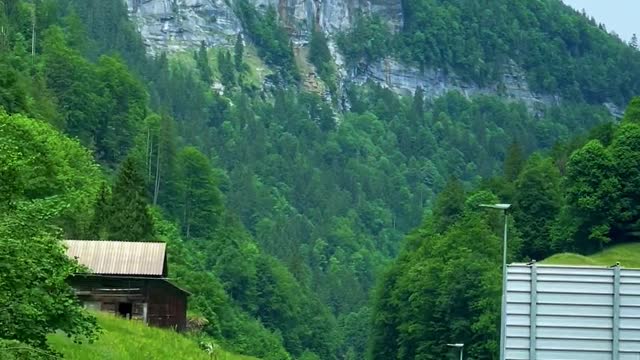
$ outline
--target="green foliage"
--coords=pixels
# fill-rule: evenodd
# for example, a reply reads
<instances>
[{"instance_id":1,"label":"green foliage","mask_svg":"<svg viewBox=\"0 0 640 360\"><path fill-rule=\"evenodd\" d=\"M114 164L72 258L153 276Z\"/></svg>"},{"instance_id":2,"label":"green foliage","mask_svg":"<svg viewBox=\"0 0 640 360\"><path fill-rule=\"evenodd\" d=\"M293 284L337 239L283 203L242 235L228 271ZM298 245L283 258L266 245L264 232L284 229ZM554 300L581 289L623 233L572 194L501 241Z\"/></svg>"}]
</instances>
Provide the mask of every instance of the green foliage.
<instances>
[{"instance_id":1,"label":"green foliage","mask_svg":"<svg viewBox=\"0 0 640 360\"><path fill-rule=\"evenodd\" d=\"M63 226L67 236L82 236L89 223L88 217L77 214L90 214L93 201L99 187L99 172L88 151L80 146L76 141L62 136L49 125L20 115L9 116L0 110L0 175L3 180L0 184L0 209L13 208L19 203L46 199L60 209L53 219L55 224Z\"/></svg>"},{"instance_id":2,"label":"green foliage","mask_svg":"<svg viewBox=\"0 0 640 360\"><path fill-rule=\"evenodd\" d=\"M27 96L26 91L23 87L24 85L19 80L19 75L17 71L10 67L4 64L0 64L0 107L3 107L8 113L26 112L28 108L27 103Z\"/></svg>"},{"instance_id":3,"label":"green foliage","mask_svg":"<svg viewBox=\"0 0 640 360\"><path fill-rule=\"evenodd\" d=\"M393 36L390 31L387 24L378 16L367 16L359 14L356 18L352 27L348 31L338 34L337 43L346 60L348 65L355 66L361 62L368 63L381 59L390 54L393 49Z\"/></svg>"},{"instance_id":4,"label":"green foliage","mask_svg":"<svg viewBox=\"0 0 640 360\"><path fill-rule=\"evenodd\" d=\"M181 221L183 233L188 240L190 237L201 238L211 234L219 220L222 205L221 196L216 186L212 169L206 157L196 149L192 147L187 147L178 154L179 174L180 181L178 185L180 191L178 205L178 212L183 216Z\"/></svg>"},{"instance_id":5,"label":"green foliage","mask_svg":"<svg viewBox=\"0 0 640 360\"><path fill-rule=\"evenodd\" d=\"M147 198L144 186L144 180L138 171L135 163L132 158L127 158L122 164L117 177L108 206L106 211L97 211L106 213L107 217L103 218L107 240L127 241L144 241L153 240L153 222L147 206ZM97 202L100 204L100 197Z\"/></svg>"},{"instance_id":6,"label":"green foliage","mask_svg":"<svg viewBox=\"0 0 640 360\"><path fill-rule=\"evenodd\" d=\"M436 231L440 232L446 230L462 216L464 208L465 194L462 184L457 179L452 179L443 189L435 201L433 208L433 218L436 222L434 225Z\"/></svg>"},{"instance_id":7,"label":"green foliage","mask_svg":"<svg viewBox=\"0 0 640 360\"><path fill-rule=\"evenodd\" d=\"M132 155L137 161L138 165L144 165L144 174L147 191L150 195L152 205L161 205L173 218L178 216L178 172L177 157L178 147L175 121L170 117L153 114L145 119L145 130L140 132Z\"/></svg>"},{"instance_id":8,"label":"green foliage","mask_svg":"<svg viewBox=\"0 0 640 360\"><path fill-rule=\"evenodd\" d=\"M617 178L612 176L614 161L605 147L596 140L592 140L583 147L572 154L567 169L567 199L570 213L577 223L572 238L580 240L583 244L578 244L578 249L593 251L602 248L603 244L609 241L608 236L617 199L620 185Z\"/></svg>"},{"instance_id":9,"label":"green foliage","mask_svg":"<svg viewBox=\"0 0 640 360\"><path fill-rule=\"evenodd\" d=\"M262 359L290 359L290 355L285 350L280 336L266 328L258 321L242 310L229 294L231 290L244 291L253 294L254 278L252 274L247 274L254 266L256 247L246 241L246 236L236 237L236 242L223 242L216 238L219 246L212 250L213 245L203 241L193 242L186 242L181 238L179 229L174 225L160 218L156 215L155 222L158 239L167 242L170 277L178 280L179 284L192 292L189 302L191 311L195 311L207 320L203 330L203 335L213 337L238 353L251 354ZM216 234L222 235L223 229L228 232L228 228L222 228ZM223 279L229 279L229 284L223 284ZM217 262L218 256L225 261Z\"/></svg>"},{"instance_id":10,"label":"green foliage","mask_svg":"<svg viewBox=\"0 0 640 360\"><path fill-rule=\"evenodd\" d=\"M404 249L379 282L376 293L369 353L372 359L406 358L419 359L442 359L447 353L446 344L465 339L465 348L470 357L491 359L496 357L497 346L500 245L497 237L502 223L496 212L477 214L478 203L513 202L512 212L513 220L509 229L508 260L523 261L546 258L555 251L572 251L587 254L615 245L589 257L565 252L551 257L544 263L583 265L610 265L622 260L628 266L636 266L637 244L620 244L636 240L640 218L639 173L640 125L627 120L618 125L601 126L588 135L557 146L549 153L535 153L524 162L520 150L512 146L501 177L480 183L480 189L465 199L463 186L451 181L440 193L434 204L432 213L421 226L407 237ZM486 189L497 190L510 198L498 198ZM593 138L605 139L605 145Z\"/></svg>"},{"instance_id":11,"label":"green foliage","mask_svg":"<svg viewBox=\"0 0 640 360\"><path fill-rule=\"evenodd\" d=\"M106 239L108 236L106 232L105 220L109 219L110 215L110 211L111 195L109 187L104 182L100 188L93 207L93 216L87 233L89 238L94 239Z\"/></svg>"},{"instance_id":12,"label":"green foliage","mask_svg":"<svg viewBox=\"0 0 640 360\"><path fill-rule=\"evenodd\" d=\"M242 22L244 28L253 42L254 42L259 51L259 55L264 59L267 64L277 68L278 77L277 82L291 83L296 82L301 78L295 62L293 52L288 35L284 27L279 23L276 11L273 6L269 6L264 14L259 13L248 0L241 0L236 3L236 12Z\"/></svg>"},{"instance_id":13,"label":"green foliage","mask_svg":"<svg viewBox=\"0 0 640 360\"><path fill-rule=\"evenodd\" d=\"M336 79L336 71L333 58L327 44L327 40L323 32L313 27L311 34L311 38L309 44L309 59L318 71L318 75L328 87L331 93L335 94L337 90Z\"/></svg>"},{"instance_id":14,"label":"green foliage","mask_svg":"<svg viewBox=\"0 0 640 360\"><path fill-rule=\"evenodd\" d=\"M555 220L559 213L562 202L560 183L561 179L559 170L554 165L550 159L546 159L539 156L532 156L526 164L515 182L515 195L513 200L515 221L524 241L522 252L532 259L543 259L552 254L551 230Z\"/></svg>"},{"instance_id":15,"label":"green foliage","mask_svg":"<svg viewBox=\"0 0 640 360\"><path fill-rule=\"evenodd\" d=\"M236 71L239 73L243 72L245 68L244 65L243 61L244 51L244 40L241 33L238 33L234 47L234 63Z\"/></svg>"},{"instance_id":16,"label":"green foliage","mask_svg":"<svg viewBox=\"0 0 640 360\"><path fill-rule=\"evenodd\" d=\"M2 359L9 360L49 360L55 356L50 353L14 340L8 340L0 339L0 355Z\"/></svg>"},{"instance_id":17,"label":"green foliage","mask_svg":"<svg viewBox=\"0 0 640 360\"><path fill-rule=\"evenodd\" d=\"M364 306L356 312L350 313L340 318L339 321L340 332L343 337L341 344L343 348L339 350L345 355L345 359L354 360L359 356L363 356L366 352L368 344L371 322L371 308Z\"/></svg>"},{"instance_id":18,"label":"green foliage","mask_svg":"<svg viewBox=\"0 0 640 360\"><path fill-rule=\"evenodd\" d=\"M611 194L607 200L611 201L609 205L609 210L615 217L615 225L613 237L620 241L637 240L640 233L640 190L640 124L634 123L621 125L616 131L613 141L609 147L610 154L615 163L613 173L617 179L620 187L618 189L610 188L612 192L619 189L619 194ZM613 201L617 197L619 202L617 207Z\"/></svg>"},{"instance_id":19,"label":"green foliage","mask_svg":"<svg viewBox=\"0 0 640 360\"><path fill-rule=\"evenodd\" d=\"M525 164L525 156L522 147L517 143L512 143L507 151L504 163L504 173L506 181L515 181L522 170Z\"/></svg>"},{"instance_id":20,"label":"green foliage","mask_svg":"<svg viewBox=\"0 0 640 360\"><path fill-rule=\"evenodd\" d=\"M10 113L28 114L39 121L3 114L0 124L0 165L0 186L0 211L15 211L28 202L45 201L55 215L42 223L61 226L66 236L108 237L119 228L136 233L116 236L167 241L171 276L193 293L189 310L204 321L200 336L234 350L268 359L363 359L371 316L374 320L373 354L379 358L442 358L447 350L441 344L467 338L474 358L490 358L496 349L497 232L502 223L496 214L475 214L478 202L513 201L515 225L510 245L513 259L539 258L556 249L590 251L606 244L634 240L638 229L637 127L632 105L622 127L610 124L526 161L525 155L612 120L605 107L581 104L579 99L624 101L631 94L635 56L615 57L606 65L593 61L593 54L608 54L617 46L599 34L581 42L597 50L581 50L566 67L562 53L553 50L564 35L554 36L555 41L536 40L537 4L509 4L505 7L535 9L528 23L514 10L513 26L527 30L513 59L526 71L535 89L555 89L574 101L531 111L522 104L488 96L469 98L455 92L427 101L421 88L405 98L372 83L345 88L347 110L339 114L319 96L277 86L299 80L289 38L272 7L260 13L245 1L236 4L249 38L275 74L270 80L278 89L262 92L243 76L252 72L241 64L250 59L238 37L233 54L218 48L215 67L210 67L204 46L194 55L147 58L122 1L43 0L38 2L35 57L30 54L32 2L16 1L0 11L0 25L13 31L11 38L0 32L2 86L0 100ZM486 24L473 30L477 19L505 22L494 4L470 14L477 4L425 0L402 7L414 10L400 35L392 35L380 18L359 16L353 29L337 38L350 66L393 55L406 61L451 70L480 83L497 79L507 50L483 51L511 35ZM335 71L324 34L312 32L310 58L327 84L334 80ZM386 274L373 311L368 297L382 268L397 254L403 236L421 223L426 208L432 210L424 224L409 237L398 262ZM44 121L54 125L90 148L105 169L102 175L79 143L61 137ZM209 90L213 78L225 84L224 95ZM463 13L470 28L449 25ZM465 47L445 33L466 34ZM101 227L113 216L126 226ZM611 88L602 86L601 75L611 76ZM116 168L122 169L116 179L105 178ZM627 61L616 74L608 69ZM476 183L481 191L465 194ZM504 172L500 179L480 180ZM594 83L582 80L590 72ZM460 180L446 187L447 178ZM435 13L423 12L428 4Z\"/></svg>"},{"instance_id":21,"label":"green foliage","mask_svg":"<svg viewBox=\"0 0 640 360\"><path fill-rule=\"evenodd\" d=\"M84 311L78 304L73 291L65 282L66 278L80 269L77 263L68 258L62 245L59 232L51 231L47 224L56 213L55 202L43 200L18 205L15 211L6 212L0 224L0 305L4 310L0 316L0 338L16 340L47 351L46 334L60 329L78 341L85 339L93 340L96 332L95 319Z\"/></svg>"},{"instance_id":22,"label":"green foliage","mask_svg":"<svg viewBox=\"0 0 640 360\"><path fill-rule=\"evenodd\" d=\"M212 72L209 64L209 60L206 46L204 41L201 41L200 47L198 51L194 53L194 58L196 62L196 65L199 71L201 76L201 80L206 84L210 84L212 80Z\"/></svg>"},{"instance_id":23,"label":"green foliage","mask_svg":"<svg viewBox=\"0 0 640 360\"><path fill-rule=\"evenodd\" d=\"M626 109L623 120L626 122L640 123L640 97L634 97L629 104Z\"/></svg>"},{"instance_id":24,"label":"green foliage","mask_svg":"<svg viewBox=\"0 0 640 360\"><path fill-rule=\"evenodd\" d=\"M221 82L225 87L227 89L232 89L236 82L234 71L235 69L233 61L229 52L225 50L224 51L220 50L222 51L218 51L217 58L218 72L219 70L221 78Z\"/></svg>"},{"instance_id":25,"label":"green foliage","mask_svg":"<svg viewBox=\"0 0 640 360\"><path fill-rule=\"evenodd\" d=\"M98 124L98 131L96 141L96 154L99 159L103 159L108 162L114 162L122 160L132 146L132 141L140 124L146 115L146 94L141 85L127 69L124 63L117 58L101 56L97 65L97 75L103 89L102 98L107 108L112 110L107 114L102 114Z\"/></svg>"},{"instance_id":26,"label":"green foliage","mask_svg":"<svg viewBox=\"0 0 640 360\"><path fill-rule=\"evenodd\" d=\"M92 340L96 333L95 319L84 312L77 302L73 291L65 282L66 278L79 269L78 264L67 257L61 242L62 231L55 225L67 225L67 231L79 231L87 221L80 215L90 207L87 201L97 185L92 177L98 173L87 152L75 142L64 137L47 125L20 115L9 116L0 111L0 174L2 178L0 210L3 215L0 219L0 307L4 310L0 316L0 338L19 341L25 344L47 351L46 334L60 329L78 341L85 339Z\"/></svg>"},{"instance_id":27,"label":"green foliage","mask_svg":"<svg viewBox=\"0 0 640 360\"><path fill-rule=\"evenodd\" d=\"M75 12L83 24L83 28L87 37L86 41L87 45L84 54L91 59L96 59L105 54L116 52L123 56L126 60L127 64L141 73L146 73L147 61L143 42L135 26L128 18L126 3L110 0L57 0L49 2L56 4L48 8L42 9L44 14L54 18L49 21L55 21L55 14L63 15L68 11Z\"/></svg>"},{"instance_id":28,"label":"green foliage","mask_svg":"<svg viewBox=\"0 0 640 360\"><path fill-rule=\"evenodd\" d=\"M65 104L60 108L64 121L64 128L66 132L79 138L84 145L93 148L98 159L110 165L114 165L124 157L131 146L133 137L140 123L145 116L146 95L142 87L128 71L123 63L118 58L103 56L96 65L87 61L76 51L68 47L63 30L55 26L46 31L43 45L44 73L47 86L51 90L59 104Z\"/></svg>"},{"instance_id":29,"label":"green foliage","mask_svg":"<svg viewBox=\"0 0 640 360\"><path fill-rule=\"evenodd\" d=\"M427 220L424 225L407 238L408 248L385 274L377 290L369 355L371 359L441 359L447 356L449 349L445 345L466 338L465 350L470 358L491 359L497 351L499 314L500 268L496 265L500 260L500 240L490 218L476 213L471 208L444 232L435 231L430 224L437 221L434 217Z\"/></svg>"}]
</instances>

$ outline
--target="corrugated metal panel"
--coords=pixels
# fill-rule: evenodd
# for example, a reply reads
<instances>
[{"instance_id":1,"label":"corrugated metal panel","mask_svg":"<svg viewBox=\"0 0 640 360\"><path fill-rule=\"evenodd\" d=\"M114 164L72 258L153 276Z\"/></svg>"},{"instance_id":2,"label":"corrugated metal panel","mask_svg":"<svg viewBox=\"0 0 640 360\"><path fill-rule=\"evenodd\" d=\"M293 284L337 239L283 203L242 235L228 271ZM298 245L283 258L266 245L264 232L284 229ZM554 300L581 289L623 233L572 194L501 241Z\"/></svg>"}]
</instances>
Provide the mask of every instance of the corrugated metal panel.
<instances>
[{"instance_id":1,"label":"corrugated metal panel","mask_svg":"<svg viewBox=\"0 0 640 360\"><path fill-rule=\"evenodd\" d=\"M507 279L507 293L505 358L509 360L640 360L640 270L619 268L533 265L509 265Z\"/></svg>"},{"instance_id":2,"label":"corrugated metal panel","mask_svg":"<svg viewBox=\"0 0 640 360\"><path fill-rule=\"evenodd\" d=\"M77 258L79 263L85 265L96 274L123 275L142 275L163 276L164 270L165 249L166 247L165 243L149 242L102 241L74 240L66 240L65 244L67 247L67 255L73 258Z\"/></svg>"}]
</instances>

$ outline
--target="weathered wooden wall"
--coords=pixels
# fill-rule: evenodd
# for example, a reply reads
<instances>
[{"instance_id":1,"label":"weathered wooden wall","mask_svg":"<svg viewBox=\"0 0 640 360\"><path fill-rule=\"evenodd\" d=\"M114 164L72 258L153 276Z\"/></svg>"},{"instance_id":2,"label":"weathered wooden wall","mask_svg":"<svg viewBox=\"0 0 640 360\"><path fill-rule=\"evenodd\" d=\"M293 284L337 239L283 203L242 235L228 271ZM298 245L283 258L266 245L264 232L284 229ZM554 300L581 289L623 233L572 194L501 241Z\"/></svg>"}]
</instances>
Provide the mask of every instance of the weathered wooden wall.
<instances>
[{"instance_id":1,"label":"weathered wooden wall","mask_svg":"<svg viewBox=\"0 0 640 360\"><path fill-rule=\"evenodd\" d=\"M78 298L86 304L91 304L87 307L111 313L118 314L118 303L132 303L132 319L142 320L144 315L144 303L147 307L147 321L149 325L166 328L172 328L178 331L182 331L186 329L187 294L164 279L160 278L146 278L85 275L72 277L68 281L75 290Z\"/></svg>"}]
</instances>

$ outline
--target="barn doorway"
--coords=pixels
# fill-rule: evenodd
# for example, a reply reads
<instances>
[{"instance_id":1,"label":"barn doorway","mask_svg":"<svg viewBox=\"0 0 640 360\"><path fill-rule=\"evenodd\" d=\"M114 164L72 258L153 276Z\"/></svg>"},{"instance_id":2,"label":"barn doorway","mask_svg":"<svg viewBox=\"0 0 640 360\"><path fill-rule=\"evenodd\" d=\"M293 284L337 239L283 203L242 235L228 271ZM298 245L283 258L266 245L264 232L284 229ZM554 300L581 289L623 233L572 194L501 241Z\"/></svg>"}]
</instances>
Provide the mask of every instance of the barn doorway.
<instances>
[{"instance_id":1,"label":"barn doorway","mask_svg":"<svg viewBox=\"0 0 640 360\"><path fill-rule=\"evenodd\" d=\"M122 303L118 303L118 313L119 315L128 319L131 319L132 311L132 303L124 303L120 302Z\"/></svg>"}]
</instances>

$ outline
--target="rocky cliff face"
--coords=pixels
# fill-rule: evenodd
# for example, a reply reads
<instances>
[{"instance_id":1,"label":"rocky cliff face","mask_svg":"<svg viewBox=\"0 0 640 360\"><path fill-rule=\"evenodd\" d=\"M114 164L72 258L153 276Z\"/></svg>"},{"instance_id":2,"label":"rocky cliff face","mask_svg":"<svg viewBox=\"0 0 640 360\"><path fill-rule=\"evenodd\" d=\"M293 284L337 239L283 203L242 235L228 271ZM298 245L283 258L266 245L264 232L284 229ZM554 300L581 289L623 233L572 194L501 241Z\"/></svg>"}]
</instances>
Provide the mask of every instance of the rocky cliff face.
<instances>
[{"instance_id":1,"label":"rocky cliff face","mask_svg":"<svg viewBox=\"0 0 640 360\"><path fill-rule=\"evenodd\" d=\"M183 51L197 46L203 41L209 46L232 46L238 32L242 32L242 25L233 10L235 0L126 0L131 18L136 22L150 53ZM521 70L514 63L506 69L500 86L481 87L462 80L454 74L446 74L433 68L424 71L389 60L366 65L357 70L345 68L334 44L330 43L343 82L363 83L369 80L377 82L399 93L412 94L418 86L423 88L427 97L434 98L452 90L457 90L469 96L484 94L497 94L509 99L524 101L530 109L536 109L538 104L548 105L559 101L554 97L535 94L531 91ZM331 37L334 33L349 28L358 13L376 14L384 18L392 29L399 29L402 25L402 0L250 0L258 9L273 5L277 10L281 20L290 31L295 47L303 47L307 45L311 29L315 24Z\"/></svg>"},{"instance_id":2,"label":"rocky cliff face","mask_svg":"<svg viewBox=\"0 0 640 360\"><path fill-rule=\"evenodd\" d=\"M174 52L181 51L198 46L202 40L209 46L227 46L235 41L236 34L242 30L240 22L229 5L223 0L126 0L130 16L136 23L149 52L153 54L162 51Z\"/></svg>"},{"instance_id":3,"label":"rocky cliff face","mask_svg":"<svg viewBox=\"0 0 640 360\"><path fill-rule=\"evenodd\" d=\"M150 52L154 53L160 51L180 51L205 41L209 46L232 45L235 39L234 35L241 31L241 23L233 12L234 0L126 0L130 16L136 23L145 40ZM374 13L387 20L391 28L398 29L402 24L402 9L401 0L250 0L258 9L272 6L277 9L280 19L290 30L292 36L298 45L305 43L313 26L317 26L329 34L349 28L357 13Z\"/></svg>"},{"instance_id":4,"label":"rocky cliff face","mask_svg":"<svg viewBox=\"0 0 640 360\"><path fill-rule=\"evenodd\" d=\"M538 110L547 105L558 103L560 99L554 96L534 94L529 87L524 73L514 62L506 68L499 85L481 87L473 83L466 82L455 74L433 69L427 69L423 71L413 67L402 64L389 59L384 61L366 65L358 69L353 69L345 78L357 84L374 81L403 95L411 95L418 86L424 90L425 97L432 99L439 97L450 91L458 91L468 97L480 95L499 95L508 100L521 101L525 103L530 110Z\"/></svg>"}]
</instances>

